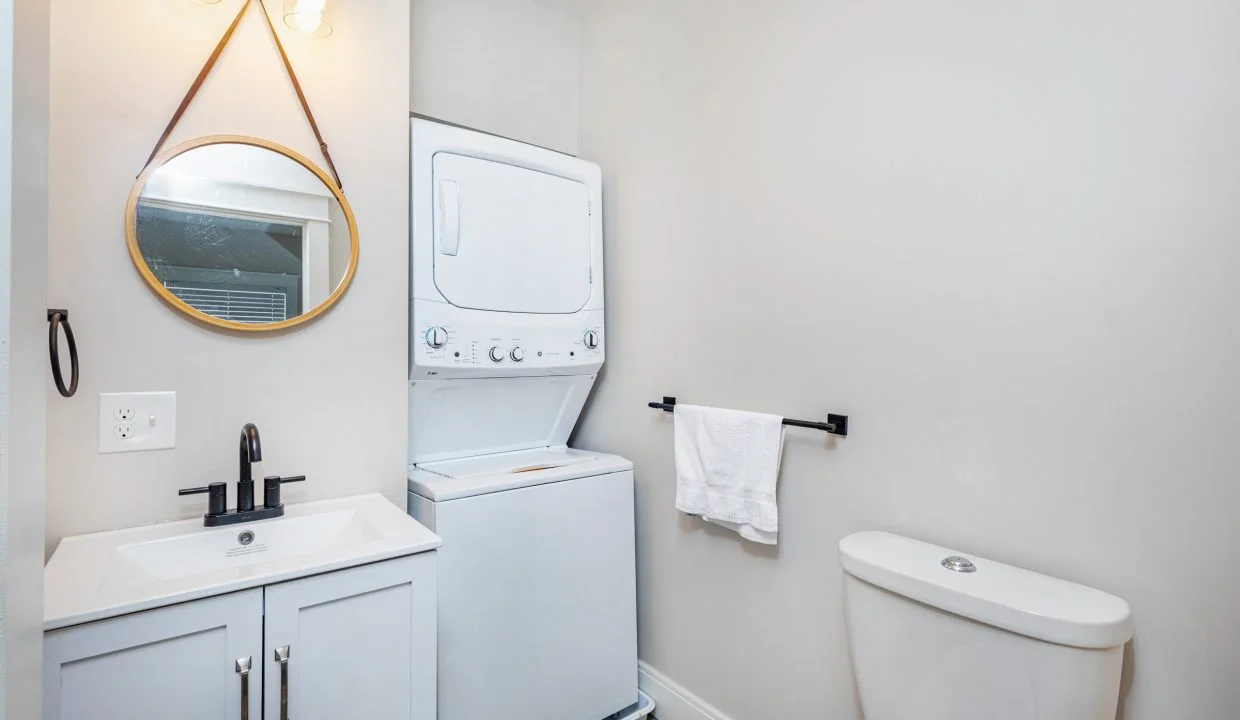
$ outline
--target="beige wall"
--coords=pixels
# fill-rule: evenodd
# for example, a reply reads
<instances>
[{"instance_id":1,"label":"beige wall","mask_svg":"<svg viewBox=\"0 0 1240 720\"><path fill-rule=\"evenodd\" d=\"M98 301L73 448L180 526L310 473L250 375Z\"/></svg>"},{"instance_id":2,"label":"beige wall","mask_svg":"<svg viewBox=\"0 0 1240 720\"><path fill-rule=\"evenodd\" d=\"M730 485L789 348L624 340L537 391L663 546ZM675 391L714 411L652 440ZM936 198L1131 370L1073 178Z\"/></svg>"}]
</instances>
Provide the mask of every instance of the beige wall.
<instances>
[{"instance_id":1,"label":"beige wall","mask_svg":"<svg viewBox=\"0 0 1240 720\"><path fill-rule=\"evenodd\" d=\"M1239 704L1238 567L1240 328L1240 146L1233 140L1240 121L1240 10L1221 0L1162 2L927 3L820 1L613 0L586 20L582 38L582 155L601 163L605 174L609 358L576 444L630 456L638 467L640 637L642 657L737 720L856 719L835 544L847 533L869 528L899 532L1100 587L1131 602L1137 631L1129 659L1125 720L1234 717ZM781 482L781 546L769 553L673 511L672 423L644 405L666 393L693 402L821 418L831 410L851 413L854 435L835 444L812 431L790 431Z\"/></svg>"},{"instance_id":2,"label":"beige wall","mask_svg":"<svg viewBox=\"0 0 1240 720\"><path fill-rule=\"evenodd\" d=\"M572 154L576 154L578 131L579 42L580 22L574 17L533 0L412 0L412 42L411 107L414 112Z\"/></svg>"},{"instance_id":3,"label":"beige wall","mask_svg":"<svg viewBox=\"0 0 1240 720\"><path fill-rule=\"evenodd\" d=\"M237 437L243 422L254 421L261 428L265 461L255 475L307 473L309 482L288 489L291 502L378 491L404 506L405 485L409 4L398 0L330 3L333 36L312 41L282 30L286 45L338 167L360 226L361 258L354 284L334 310L302 329L272 335L242 336L205 328L168 309L142 282L126 255L122 212L131 183L189 83L231 19L239 3L210 5L164 0L54 1L52 24L52 221L50 302L70 308L82 356L82 384L76 398L49 400L48 552L63 535L201 515L203 497L178 498L177 488L237 478ZM259 15L252 9L171 142L211 133L242 133L273 139L319 161L315 144ZM97 454L97 393L147 390L178 391L178 447L170 451L107 455Z\"/></svg>"},{"instance_id":4,"label":"beige wall","mask_svg":"<svg viewBox=\"0 0 1240 720\"><path fill-rule=\"evenodd\" d=\"M0 61L0 205L0 312L5 326L0 335L0 420L0 607L0 678L0 717L15 720L41 717L42 633L45 479L46 389L50 384L47 356L46 296L48 219L48 67L49 3L45 0L0 0L0 47L6 49Z\"/></svg>"}]
</instances>

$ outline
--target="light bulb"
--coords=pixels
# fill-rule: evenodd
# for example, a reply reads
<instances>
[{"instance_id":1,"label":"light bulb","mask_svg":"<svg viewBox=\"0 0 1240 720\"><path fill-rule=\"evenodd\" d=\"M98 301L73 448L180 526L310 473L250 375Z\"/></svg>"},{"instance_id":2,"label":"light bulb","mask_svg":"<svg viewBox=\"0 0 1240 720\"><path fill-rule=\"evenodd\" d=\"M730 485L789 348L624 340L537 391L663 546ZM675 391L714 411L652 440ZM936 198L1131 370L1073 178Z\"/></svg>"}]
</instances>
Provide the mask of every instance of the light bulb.
<instances>
[{"instance_id":1,"label":"light bulb","mask_svg":"<svg viewBox=\"0 0 1240 720\"><path fill-rule=\"evenodd\" d=\"M294 14L293 18L296 28L307 35L314 33L322 24L322 11L309 12L304 10L297 10Z\"/></svg>"},{"instance_id":2,"label":"light bulb","mask_svg":"<svg viewBox=\"0 0 1240 720\"><path fill-rule=\"evenodd\" d=\"M324 16L326 4L326 0L284 0L284 18L287 25L310 37L324 37L331 34L332 30L331 25L325 22Z\"/></svg>"}]
</instances>

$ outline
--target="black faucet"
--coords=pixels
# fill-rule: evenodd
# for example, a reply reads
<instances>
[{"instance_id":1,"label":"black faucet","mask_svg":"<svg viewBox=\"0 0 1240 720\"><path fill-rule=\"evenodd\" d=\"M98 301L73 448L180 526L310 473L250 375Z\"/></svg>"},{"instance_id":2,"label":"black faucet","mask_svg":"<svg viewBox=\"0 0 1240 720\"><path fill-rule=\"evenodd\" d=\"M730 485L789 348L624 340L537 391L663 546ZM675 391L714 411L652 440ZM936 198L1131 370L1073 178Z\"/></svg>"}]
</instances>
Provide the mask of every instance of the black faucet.
<instances>
[{"instance_id":1,"label":"black faucet","mask_svg":"<svg viewBox=\"0 0 1240 720\"><path fill-rule=\"evenodd\" d=\"M213 527L273 518L283 516L285 509L280 498L280 486L285 483L306 481L305 475L289 477L271 476L265 478L264 497L264 507L256 509L254 505L254 485L252 473L252 463L262 461L261 443L258 429L254 423L246 423L241 431L239 449L239 476L237 484L237 502L235 511L229 512L226 507L226 483L216 482L204 487L188 488L179 491L179 495L209 494L208 511L204 517L204 526Z\"/></svg>"},{"instance_id":2,"label":"black faucet","mask_svg":"<svg viewBox=\"0 0 1240 720\"><path fill-rule=\"evenodd\" d=\"M239 478L237 486L237 512L251 512L254 508L254 485L252 477L252 463L262 461L261 442L257 426L253 423L247 423L242 429L240 437L239 454Z\"/></svg>"}]
</instances>

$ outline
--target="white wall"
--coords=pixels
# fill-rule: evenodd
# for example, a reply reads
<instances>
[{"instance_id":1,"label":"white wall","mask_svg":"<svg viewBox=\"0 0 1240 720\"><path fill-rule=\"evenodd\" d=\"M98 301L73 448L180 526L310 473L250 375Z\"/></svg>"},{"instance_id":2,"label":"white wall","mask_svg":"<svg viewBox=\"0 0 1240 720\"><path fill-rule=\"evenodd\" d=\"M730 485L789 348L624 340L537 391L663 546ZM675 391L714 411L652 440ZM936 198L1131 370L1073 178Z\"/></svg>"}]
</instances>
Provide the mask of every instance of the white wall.
<instances>
[{"instance_id":1,"label":"white wall","mask_svg":"<svg viewBox=\"0 0 1240 720\"><path fill-rule=\"evenodd\" d=\"M0 334L0 445L0 717L15 720L41 717L42 633L46 408L45 388L50 385L47 357L46 293L48 220L48 60L49 6L46 0L0 0L0 219L0 311L5 326Z\"/></svg>"},{"instance_id":2,"label":"white wall","mask_svg":"<svg viewBox=\"0 0 1240 720\"><path fill-rule=\"evenodd\" d=\"M167 308L141 280L127 257L122 220L130 185L188 85L236 11L237 3L210 5L162 0L118 0L106 3L54 0L52 24L52 232L50 283L51 301L70 308L81 351L83 381L76 398L50 400L48 552L63 535L201 515L204 499L177 497L177 488L237 478L237 440L242 424L253 420L261 428L265 461L255 475L307 473L310 480L289 490L290 502L379 491L403 506L405 485L409 4L396 0L330 4L333 36L311 41L279 28L340 172L360 227L361 261L352 287L332 311L307 326L280 334L240 335L206 328ZM253 7L170 143L205 134L240 133L273 139L319 161L318 150L260 17ZM101 391L177 390L178 434L176 450L114 455L97 455L97 395Z\"/></svg>"},{"instance_id":3,"label":"white wall","mask_svg":"<svg viewBox=\"0 0 1240 720\"><path fill-rule=\"evenodd\" d=\"M1234 614L1240 600L1239 482L1240 324L1240 143L1240 6L1223 0L906 3L820 1L614 0L585 20L582 39L582 153L605 171L610 358L576 443L632 457L638 467L640 638L642 657L737 720L858 718L844 632L836 542L867 527L895 531L1093 585L1128 599L1135 617L1124 719L1231 718L1240 704L1240 646ZM851 413L854 435L835 444L813 431L790 431L781 483L781 548L770 553L673 511L672 423L644 405L666 393L693 402L820 418L832 410Z\"/></svg>"},{"instance_id":4,"label":"white wall","mask_svg":"<svg viewBox=\"0 0 1240 720\"><path fill-rule=\"evenodd\" d=\"M412 0L411 108L414 112L575 155L578 135L580 21L568 14L531 0Z\"/></svg>"}]
</instances>

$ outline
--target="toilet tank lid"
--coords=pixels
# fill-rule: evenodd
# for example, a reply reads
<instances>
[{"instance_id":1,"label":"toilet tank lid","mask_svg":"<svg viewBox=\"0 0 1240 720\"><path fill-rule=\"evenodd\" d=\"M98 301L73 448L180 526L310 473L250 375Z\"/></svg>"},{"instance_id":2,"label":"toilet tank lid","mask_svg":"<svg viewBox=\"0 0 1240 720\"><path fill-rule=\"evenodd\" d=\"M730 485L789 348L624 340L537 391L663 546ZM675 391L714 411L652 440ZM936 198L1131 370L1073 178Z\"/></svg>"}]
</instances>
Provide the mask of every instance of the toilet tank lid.
<instances>
[{"instance_id":1,"label":"toilet tank lid","mask_svg":"<svg viewBox=\"0 0 1240 720\"><path fill-rule=\"evenodd\" d=\"M857 578L913 600L1005 630L1065 646L1096 649L1119 647L1133 636L1129 605L1122 599L1088 587L989 560L969 554L883 532L869 531L846 536L839 544L841 563L845 571ZM974 565L975 572L959 572L946 568L942 562L949 557L964 557Z\"/></svg>"}]
</instances>

